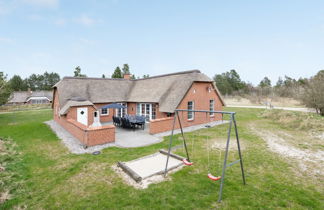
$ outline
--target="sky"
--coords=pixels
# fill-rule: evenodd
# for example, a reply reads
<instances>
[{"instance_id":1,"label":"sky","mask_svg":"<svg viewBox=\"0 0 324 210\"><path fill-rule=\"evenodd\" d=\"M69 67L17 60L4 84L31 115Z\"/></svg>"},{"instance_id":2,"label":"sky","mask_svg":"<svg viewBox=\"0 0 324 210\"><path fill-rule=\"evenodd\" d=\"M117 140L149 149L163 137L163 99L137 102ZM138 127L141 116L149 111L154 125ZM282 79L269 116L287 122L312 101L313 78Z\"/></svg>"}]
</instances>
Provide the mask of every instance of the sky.
<instances>
[{"instance_id":1,"label":"sky","mask_svg":"<svg viewBox=\"0 0 324 210\"><path fill-rule=\"evenodd\" d=\"M139 76L146 74L156 75L194 69L198 69L210 77L235 68L243 80L257 84L266 75L275 83L279 76L287 75L295 78L312 76L324 67L324 1L306 0L235 0L229 1L165 0L161 1L147 0L16 0L0 0L0 71L7 73L9 78L16 74L24 78L33 73L56 72L62 76L72 76L75 67L80 66L83 73L90 77L99 77L103 74L110 76L116 67L128 62L132 74Z\"/></svg>"}]
</instances>

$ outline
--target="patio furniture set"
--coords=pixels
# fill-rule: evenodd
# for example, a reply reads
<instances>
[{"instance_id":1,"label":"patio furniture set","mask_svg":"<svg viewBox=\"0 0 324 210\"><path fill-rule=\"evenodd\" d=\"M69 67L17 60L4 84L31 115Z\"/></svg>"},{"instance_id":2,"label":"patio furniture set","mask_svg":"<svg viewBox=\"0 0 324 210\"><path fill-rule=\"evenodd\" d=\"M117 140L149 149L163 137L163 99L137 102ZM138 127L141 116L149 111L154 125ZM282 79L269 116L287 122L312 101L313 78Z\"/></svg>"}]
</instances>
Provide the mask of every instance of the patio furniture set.
<instances>
[{"instance_id":1,"label":"patio furniture set","mask_svg":"<svg viewBox=\"0 0 324 210\"><path fill-rule=\"evenodd\" d=\"M122 117L113 116L113 123L114 125L119 127L126 128L134 129L134 130L139 127L143 129L144 131L145 127L145 118L144 116L134 115L124 115L126 116Z\"/></svg>"}]
</instances>

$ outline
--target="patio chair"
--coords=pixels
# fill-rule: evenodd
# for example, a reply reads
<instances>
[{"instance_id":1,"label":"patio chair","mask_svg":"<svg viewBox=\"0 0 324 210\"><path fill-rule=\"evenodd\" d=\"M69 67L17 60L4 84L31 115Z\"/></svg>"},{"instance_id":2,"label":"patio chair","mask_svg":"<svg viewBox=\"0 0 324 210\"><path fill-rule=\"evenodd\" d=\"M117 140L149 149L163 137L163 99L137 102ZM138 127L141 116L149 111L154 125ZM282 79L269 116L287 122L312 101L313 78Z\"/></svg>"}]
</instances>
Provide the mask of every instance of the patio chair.
<instances>
[{"instance_id":1,"label":"patio chair","mask_svg":"<svg viewBox=\"0 0 324 210\"><path fill-rule=\"evenodd\" d=\"M116 127L117 124L117 121L115 116L112 117L113 121L113 123Z\"/></svg>"},{"instance_id":2,"label":"patio chair","mask_svg":"<svg viewBox=\"0 0 324 210\"><path fill-rule=\"evenodd\" d=\"M118 117L119 125L119 126L124 128L125 126L126 128L126 123L124 118L120 117Z\"/></svg>"},{"instance_id":3,"label":"patio chair","mask_svg":"<svg viewBox=\"0 0 324 210\"><path fill-rule=\"evenodd\" d=\"M121 121L122 118L121 117L117 117L117 122L119 127L120 126L121 128L122 124L122 119Z\"/></svg>"},{"instance_id":4,"label":"patio chair","mask_svg":"<svg viewBox=\"0 0 324 210\"><path fill-rule=\"evenodd\" d=\"M136 125L140 126L144 131L145 128L145 117L144 116L140 116L136 115L135 117L136 121Z\"/></svg>"}]
</instances>

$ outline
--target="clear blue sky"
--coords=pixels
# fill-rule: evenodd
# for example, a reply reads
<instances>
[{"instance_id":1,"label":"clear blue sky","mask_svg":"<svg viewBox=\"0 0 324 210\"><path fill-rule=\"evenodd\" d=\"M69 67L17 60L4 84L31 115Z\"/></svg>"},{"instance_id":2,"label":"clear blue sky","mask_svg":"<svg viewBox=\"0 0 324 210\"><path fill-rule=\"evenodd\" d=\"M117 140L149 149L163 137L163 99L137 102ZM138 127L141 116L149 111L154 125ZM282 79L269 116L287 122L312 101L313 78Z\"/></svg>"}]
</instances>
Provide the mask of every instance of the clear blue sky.
<instances>
[{"instance_id":1,"label":"clear blue sky","mask_svg":"<svg viewBox=\"0 0 324 210\"><path fill-rule=\"evenodd\" d=\"M236 68L243 80L257 84L264 76L268 76L274 83L279 76L289 75L295 78L312 76L319 70L324 68L324 1L300 0L245 0L229 1L165 0L161 1L123 0L81 0L77 1L67 0L0 0L0 70L11 76L18 74L25 77L33 73L42 73L46 70L57 72L62 76L72 75L75 67L79 65L87 76L99 77L103 74L111 75L116 66L127 62L135 75L149 74L154 75L185 70L198 69L210 76Z\"/></svg>"}]
</instances>

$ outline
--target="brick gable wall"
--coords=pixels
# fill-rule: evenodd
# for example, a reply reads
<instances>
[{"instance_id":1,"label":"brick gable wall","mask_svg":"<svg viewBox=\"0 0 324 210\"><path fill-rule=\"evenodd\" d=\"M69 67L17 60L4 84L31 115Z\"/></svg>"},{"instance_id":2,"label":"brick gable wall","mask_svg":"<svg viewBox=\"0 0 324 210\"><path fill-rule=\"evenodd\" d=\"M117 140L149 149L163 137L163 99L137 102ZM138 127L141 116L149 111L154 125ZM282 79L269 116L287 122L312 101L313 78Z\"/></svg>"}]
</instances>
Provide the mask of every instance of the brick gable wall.
<instances>
[{"instance_id":1,"label":"brick gable wall","mask_svg":"<svg viewBox=\"0 0 324 210\"><path fill-rule=\"evenodd\" d=\"M194 101L194 110L209 110L209 100L214 99L215 103L214 104L214 111L222 111L222 103L219 96L218 96L211 83L205 82L195 82L191 87L185 96L180 103L177 109L188 109L188 101ZM179 118L180 116L182 126L185 127L206 123L213 121L219 120L223 119L221 114L215 114L213 117L208 114L204 113L194 113L194 120L188 120L187 112L179 112ZM150 134L154 134L168 131L172 129L173 117L167 117L154 120L150 121ZM179 124L177 119L175 127L177 129L179 128Z\"/></svg>"}]
</instances>

